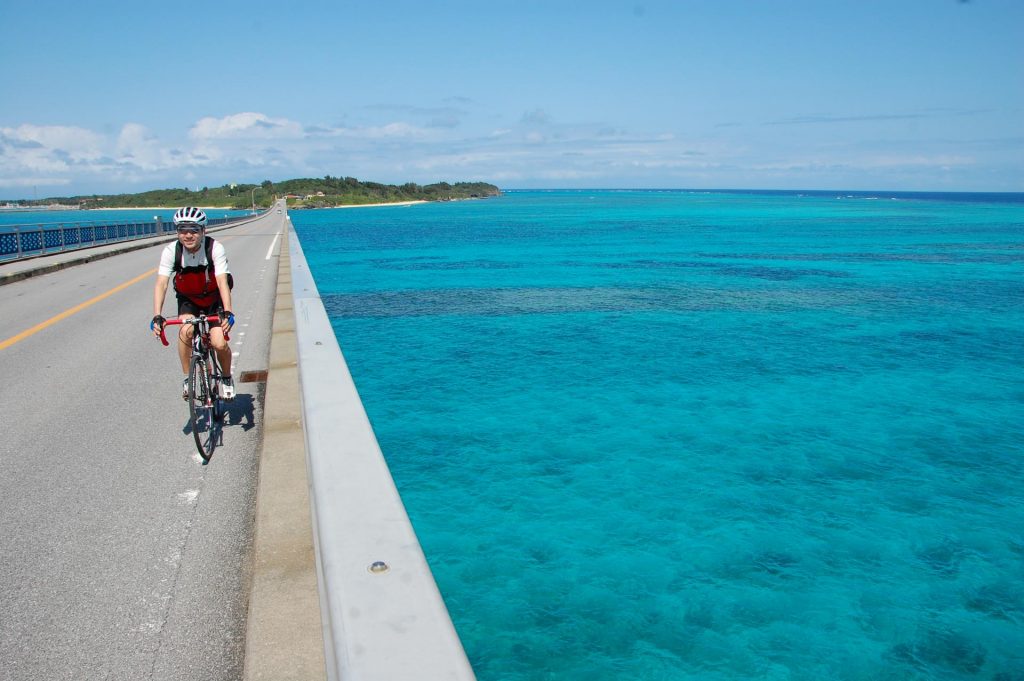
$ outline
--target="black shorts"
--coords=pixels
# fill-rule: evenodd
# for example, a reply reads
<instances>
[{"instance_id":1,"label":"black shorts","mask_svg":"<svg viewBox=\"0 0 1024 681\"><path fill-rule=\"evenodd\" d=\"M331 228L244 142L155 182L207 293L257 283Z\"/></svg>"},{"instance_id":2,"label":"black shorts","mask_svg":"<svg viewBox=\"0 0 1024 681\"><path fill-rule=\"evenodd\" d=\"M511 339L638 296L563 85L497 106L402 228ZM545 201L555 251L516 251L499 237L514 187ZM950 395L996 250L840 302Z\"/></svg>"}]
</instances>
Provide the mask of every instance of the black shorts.
<instances>
[{"instance_id":1,"label":"black shorts","mask_svg":"<svg viewBox=\"0 0 1024 681\"><path fill-rule=\"evenodd\" d=\"M221 299L219 297L210 305L205 307L201 307L191 300L183 296L177 295L178 309L178 316L185 314L189 314L195 316L202 314L207 316L217 314L223 307Z\"/></svg>"}]
</instances>

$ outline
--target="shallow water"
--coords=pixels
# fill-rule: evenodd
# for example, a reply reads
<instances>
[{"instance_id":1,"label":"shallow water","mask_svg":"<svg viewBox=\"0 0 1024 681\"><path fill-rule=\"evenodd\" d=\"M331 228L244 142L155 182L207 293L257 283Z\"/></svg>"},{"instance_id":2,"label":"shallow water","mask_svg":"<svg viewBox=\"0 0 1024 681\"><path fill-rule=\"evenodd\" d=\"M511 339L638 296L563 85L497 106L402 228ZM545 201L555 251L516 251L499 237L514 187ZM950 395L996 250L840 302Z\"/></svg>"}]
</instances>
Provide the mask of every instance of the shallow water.
<instances>
[{"instance_id":1,"label":"shallow water","mask_svg":"<svg viewBox=\"0 0 1024 681\"><path fill-rule=\"evenodd\" d=\"M292 218L378 438L474 668L481 679L1021 679L1024 668L1024 368L1024 203L962 200L668 192L522 192L487 201L351 210L294 211Z\"/></svg>"}]
</instances>

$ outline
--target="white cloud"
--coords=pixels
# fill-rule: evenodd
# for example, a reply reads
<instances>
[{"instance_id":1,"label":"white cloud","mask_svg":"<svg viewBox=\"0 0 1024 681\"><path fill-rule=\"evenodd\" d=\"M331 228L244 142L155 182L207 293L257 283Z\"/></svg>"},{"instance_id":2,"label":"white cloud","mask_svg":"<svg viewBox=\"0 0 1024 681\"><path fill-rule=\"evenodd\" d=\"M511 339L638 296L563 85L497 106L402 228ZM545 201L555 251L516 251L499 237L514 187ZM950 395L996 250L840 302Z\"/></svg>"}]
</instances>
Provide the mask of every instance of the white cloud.
<instances>
[{"instance_id":1,"label":"white cloud","mask_svg":"<svg viewBox=\"0 0 1024 681\"><path fill-rule=\"evenodd\" d=\"M78 184L83 193L92 192L97 185L113 186L110 190L123 190L126 185L144 182L153 174L201 164L201 160L191 153L170 148L146 127L136 123L126 123L117 134L105 134L75 126L44 126L27 124L12 128L0 128L0 187L62 187Z\"/></svg>"},{"instance_id":2,"label":"white cloud","mask_svg":"<svg viewBox=\"0 0 1024 681\"><path fill-rule=\"evenodd\" d=\"M313 126L307 127L307 132L310 137L339 137L356 140L416 139L440 138L437 129L420 127L403 122L393 122L387 124L376 126L346 127L342 126L334 127Z\"/></svg>"},{"instance_id":3,"label":"white cloud","mask_svg":"<svg viewBox=\"0 0 1024 681\"><path fill-rule=\"evenodd\" d=\"M71 187L63 195L244 182L332 174L383 182L490 181L509 186L725 186L814 188L825 184L853 189L866 184L895 187L961 180L984 164L983 151L906 141L903 145L844 139L831 145L796 138L761 140L733 130L698 137L683 130L627 130L613 121L569 122L554 119L540 108L509 118L491 115L448 128L422 122L433 112L390 107L354 124L296 121L251 111L201 119L173 134L155 131L138 122L128 122L112 133L71 126L24 125L0 128L0 187ZM1005 164L1018 177L1019 163ZM404 112L413 118L394 118Z\"/></svg>"},{"instance_id":4,"label":"white cloud","mask_svg":"<svg viewBox=\"0 0 1024 681\"><path fill-rule=\"evenodd\" d=\"M354 136L369 139L412 138L422 138L426 137L428 133L425 129L404 123L390 123L386 125L375 127L369 127L355 130Z\"/></svg>"},{"instance_id":5,"label":"white cloud","mask_svg":"<svg viewBox=\"0 0 1024 681\"><path fill-rule=\"evenodd\" d=\"M150 147L159 140L145 126L134 123L128 123L123 126L118 138L117 145L118 150L123 153L130 153L135 149L142 147Z\"/></svg>"},{"instance_id":6,"label":"white cloud","mask_svg":"<svg viewBox=\"0 0 1024 681\"><path fill-rule=\"evenodd\" d=\"M8 177L5 175L0 177L0 187L23 188L43 186L46 187L54 186L61 187L70 185L72 180L66 177L48 177L43 175L27 177Z\"/></svg>"},{"instance_id":7,"label":"white cloud","mask_svg":"<svg viewBox=\"0 0 1024 681\"><path fill-rule=\"evenodd\" d=\"M201 140L240 138L268 139L275 138L300 138L304 135L302 125L284 118L272 118L261 113L246 112L229 115L222 118L205 117L196 122L189 132L191 138Z\"/></svg>"},{"instance_id":8,"label":"white cloud","mask_svg":"<svg viewBox=\"0 0 1024 681\"><path fill-rule=\"evenodd\" d=\"M26 124L14 128L8 127L0 128L0 186L16 187L65 185L70 184L72 176L93 165L106 163L104 139L101 135L83 128L67 126L43 126Z\"/></svg>"},{"instance_id":9,"label":"white cloud","mask_svg":"<svg viewBox=\"0 0 1024 681\"><path fill-rule=\"evenodd\" d=\"M95 158L101 154L104 140L101 135L84 128L69 126L42 126L27 124L12 128L0 128L0 133L7 139L22 143L33 142L45 149L61 149L74 159L84 159Z\"/></svg>"},{"instance_id":10,"label":"white cloud","mask_svg":"<svg viewBox=\"0 0 1024 681\"><path fill-rule=\"evenodd\" d=\"M118 163L123 167L134 167L142 171L151 171L182 167L195 164L197 160L190 155L178 153L166 147L159 138L143 125L129 122L123 126L115 144Z\"/></svg>"}]
</instances>

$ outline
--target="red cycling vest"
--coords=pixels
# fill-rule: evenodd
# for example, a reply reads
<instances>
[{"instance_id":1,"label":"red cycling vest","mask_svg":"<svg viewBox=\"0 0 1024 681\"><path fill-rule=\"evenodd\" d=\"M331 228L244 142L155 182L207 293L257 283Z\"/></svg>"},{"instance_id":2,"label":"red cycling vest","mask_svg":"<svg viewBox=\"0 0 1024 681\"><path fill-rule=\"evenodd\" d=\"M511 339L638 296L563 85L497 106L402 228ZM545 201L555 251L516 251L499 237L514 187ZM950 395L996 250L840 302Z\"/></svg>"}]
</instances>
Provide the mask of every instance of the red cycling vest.
<instances>
[{"instance_id":1,"label":"red cycling vest","mask_svg":"<svg viewBox=\"0 0 1024 681\"><path fill-rule=\"evenodd\" d=\"M179 240L176 245L175 250L173 286L177 294L190 300L199 307L204 308L210 307L213 303L219 300L220 296L215 275L215 269L212 255L213 239L205 236L205 247L206 265L183 267L182 263L183 247ZM233 283L229 274L229 289Z\"/></svg>"}]
</instances>

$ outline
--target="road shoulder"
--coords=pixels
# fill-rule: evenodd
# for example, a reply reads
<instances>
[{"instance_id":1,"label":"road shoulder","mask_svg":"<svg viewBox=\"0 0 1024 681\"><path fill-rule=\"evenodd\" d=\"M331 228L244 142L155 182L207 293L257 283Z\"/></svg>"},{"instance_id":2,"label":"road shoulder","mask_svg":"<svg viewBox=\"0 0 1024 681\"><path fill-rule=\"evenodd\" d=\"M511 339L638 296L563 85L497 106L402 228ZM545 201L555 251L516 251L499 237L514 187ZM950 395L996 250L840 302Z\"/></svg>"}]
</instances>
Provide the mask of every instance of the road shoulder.
<instances>
[{"instance_id":1,"label":"road shoulder","mask_svg":"<svg viewBox=\"0 0 1024 681\"><path fill-rule=\"evenodd\" d=\"M304 440L302 428L289 251L285 232L280 245L279 266L264 414L264 435L260 463L252 570L245 654L244 677L246 681L264 680L322 679L326 677Z\"/></svg>"}]
</instances>

